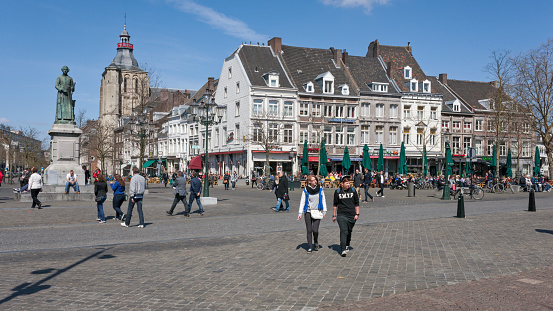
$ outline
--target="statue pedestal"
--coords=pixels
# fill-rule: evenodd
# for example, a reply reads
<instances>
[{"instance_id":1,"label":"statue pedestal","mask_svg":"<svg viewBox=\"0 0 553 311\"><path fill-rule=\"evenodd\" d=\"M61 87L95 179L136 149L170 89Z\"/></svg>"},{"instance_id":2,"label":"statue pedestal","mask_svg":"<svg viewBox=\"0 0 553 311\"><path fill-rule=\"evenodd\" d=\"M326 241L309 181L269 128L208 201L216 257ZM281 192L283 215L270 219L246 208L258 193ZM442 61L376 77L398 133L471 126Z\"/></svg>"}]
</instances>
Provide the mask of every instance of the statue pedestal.
<instances>
[{"instance_id":1,"label":"statue pedestal","mask_svg":"<svg viewBox=\"0 0 553 311\"><path fill-rule=\"evenodd\" d=\"M66 176L70 170L73 170L80 187L85 186L84 172L79 163L79 138L83 132L76 125L70 124L54 124L52 129L47 132L51 137L50 149L51 155L50 165L45 170L45 174L44 183L50 185L65 185L66 181Z\"/></svg>"}]
</instances>

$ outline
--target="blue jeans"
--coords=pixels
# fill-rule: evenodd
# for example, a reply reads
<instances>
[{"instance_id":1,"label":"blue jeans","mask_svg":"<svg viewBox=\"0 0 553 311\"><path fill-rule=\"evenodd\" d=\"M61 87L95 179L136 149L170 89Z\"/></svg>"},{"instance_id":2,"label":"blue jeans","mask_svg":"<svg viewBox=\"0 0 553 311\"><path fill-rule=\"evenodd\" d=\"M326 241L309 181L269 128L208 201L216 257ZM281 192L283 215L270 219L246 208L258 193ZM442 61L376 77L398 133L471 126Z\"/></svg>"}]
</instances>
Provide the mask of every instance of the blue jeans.
<instances>
[{"instance_id":1,"label":"blue jeans","mask_svg":"<svg viewBox=\"0 0 553 311\"><path fill-rule=\"evenodd\" d=\"M129 199L129 201L127 213L125 218L125 222L128 227L132 216L132 212L135 204L136 204L138 213L139 215L139 223L140 225L144 225L144 218L142 208L142 198L134 198L134 202L133 204L133 199Z\"/></svg>"},{"instance_id":2,"label":"blue jeans","mask_svg":"<svg viewBox=\"0 0 553 311\"><path fill-rule=\"evenodd\" d=\"M98 218L102 221L105 221L105 216L103 208L103 203L105 202L106 198L106 196L102 196L101 199L101 201L97 202L97 213L98 211L97 218Z\"/></svg>"},{"instance_id":3,"label":"blue jeans","mask_svg":"<svg viewBox=\"0 0 553 311\"><path fill-rule=\"evenodd\" d=\"M277 198L277 203L275 209L275 211L279 211L280 209L281 204L283 200L282 198ZM286 208L285 211L289 211L289 202L286 200L284 200L285 204L286 204Z\"/></svg>"},{"instance_id":4,"label":"blue jeans","mask_svg":"<svg viewBox=\"0 0 553 311\"><path fill-rule=\"evenodd\" d=\"M65 188L65 192L68 192L70 187L75 188L73 189L77 192L80 192L78 182L76 182L73 184L69 183L71 182L66 182Z\"/></svg>"},{"instance_id":5,"label":"blue jeans","mask_svg":"<svg viewBox=\"0 0 553 311\"><path fill-rule=\"evenodd\" d=\"M190 213L191 207L194 201L195 199L197 203L198 204L200 213L204 213L203 207L201 203L200 196L197 195L191 192L188 206L186 206L185 214L187 215Z\"/></svg>"}]
</instances>

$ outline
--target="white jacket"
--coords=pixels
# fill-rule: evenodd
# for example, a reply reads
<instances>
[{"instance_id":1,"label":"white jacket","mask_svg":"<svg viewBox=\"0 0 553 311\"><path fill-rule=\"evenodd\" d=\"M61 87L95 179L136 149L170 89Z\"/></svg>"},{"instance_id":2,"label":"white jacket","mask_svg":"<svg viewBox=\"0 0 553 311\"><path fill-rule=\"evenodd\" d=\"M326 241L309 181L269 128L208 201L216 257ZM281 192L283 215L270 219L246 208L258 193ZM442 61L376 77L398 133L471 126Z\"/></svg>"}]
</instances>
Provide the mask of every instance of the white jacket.
<instances>
[{"instance_id":1,"label":"white jacket","mask_svg":"<svg viewBox=\"0 0 553 311\"><path fill-rule=\"evenodd\" d=\"M37 173L33 173L30 177L29 179L28 188L31 189L42 189L43 187L42 176Z\"/></svg>"}]
</instances>

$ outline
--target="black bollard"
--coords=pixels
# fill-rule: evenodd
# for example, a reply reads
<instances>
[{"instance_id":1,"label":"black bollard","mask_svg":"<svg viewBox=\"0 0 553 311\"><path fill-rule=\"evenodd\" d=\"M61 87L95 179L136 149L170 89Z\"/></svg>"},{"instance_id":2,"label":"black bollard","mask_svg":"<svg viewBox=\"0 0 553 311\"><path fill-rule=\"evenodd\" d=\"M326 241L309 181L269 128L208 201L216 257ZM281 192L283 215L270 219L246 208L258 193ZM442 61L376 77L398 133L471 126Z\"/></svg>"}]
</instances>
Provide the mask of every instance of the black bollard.
<instances>
[{"instance_id":1,"label":"black bollard","mask_svg":"<svg viewBox=\"0 0 553 311\"><path fill-rule=\"evenodd\" d=\"M528 211L534 212L536 211L535 198L535 194L533 189L531 189L530 192L529 196L529 200Z\"/></svg>"},{"instance_id":2,"label":"black bollard","mask_svg":"<svg viewBox=\"0 0 553 311\"><path fill-rule=\"evenodd\" d=\"M464 198L462 194L460 194L458 199L457 214L457 218L465 218L464 200Z\"/></svg>"}]
</instances>

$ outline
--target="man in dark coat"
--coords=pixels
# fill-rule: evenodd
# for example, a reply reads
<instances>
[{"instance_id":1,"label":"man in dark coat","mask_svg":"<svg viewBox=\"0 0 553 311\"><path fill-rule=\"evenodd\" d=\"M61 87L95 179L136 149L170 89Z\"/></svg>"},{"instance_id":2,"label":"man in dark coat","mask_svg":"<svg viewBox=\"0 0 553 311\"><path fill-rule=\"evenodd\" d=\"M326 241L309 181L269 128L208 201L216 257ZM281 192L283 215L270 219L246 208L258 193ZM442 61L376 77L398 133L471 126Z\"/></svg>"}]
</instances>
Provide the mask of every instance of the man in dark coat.
<instances>
[{"instance_id":1,"label":"man in dark coat","mask_svg":"<svg viewBox=\"0 0 553 311\"><path fill-rule=\"evenodd\" d=\"M274 207L275 212L279 212L282 201L284 200L286 206L285 212L289 212L289 204L288 200L285 200L284 199L285 195L288 195L288 181L286 177L284 175L282 171L281 171L278 176L279 177L279 181L277 185L276 186L275 194L277 198L277 203L275 209Z\"/></svg>"},{"instance_id":2,"label":"man in dark coat","mask_svg":"<svg viewBox=\"0 0 553 311\"><path fill-rule=\"evenodd\" d=\"M367 169L369 168L365 168L365 173L363 179L363 184L365 192L365 201L363 202L367 203L368 201L369 196L374 203L374 199L373 197L369 192L370 186L372 182L372 173Z\"/></svg>"},{"instance_id":3,"label":"man in dark coat","mask_svg":"<svg viewBox=\"0 0 553 311\"><path fill-rule=\"evenodd\" d=\"M180 170L177 174L177 178L174 182L173 185L175 197L171 207L169 211L166 211L167 215L171 216L172 215L175 208L179 201L183 203L185 210L185 216L189 216L186 212L187 208L186 197L187 193L186 188L186 178Z\"/></svg>"},{"instance_id":4,"label":"man in dark coat","mask_svg":"<svg viewBox=\"0 0 553 311\"><path fill-rule=\"evenodd\" d=\"M197 177L199 173L195 172L194 172L192 176L191 182L190 185L190 196L189 203L186 210L185 211L185 216L188 217L189 215L192 203L193 203L195 199L199 207L199 212L202 217L204 213L204 210L200 199L202 187L202 183L200 179Z\"/></svg>"}]
</instances>

